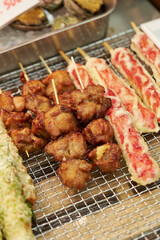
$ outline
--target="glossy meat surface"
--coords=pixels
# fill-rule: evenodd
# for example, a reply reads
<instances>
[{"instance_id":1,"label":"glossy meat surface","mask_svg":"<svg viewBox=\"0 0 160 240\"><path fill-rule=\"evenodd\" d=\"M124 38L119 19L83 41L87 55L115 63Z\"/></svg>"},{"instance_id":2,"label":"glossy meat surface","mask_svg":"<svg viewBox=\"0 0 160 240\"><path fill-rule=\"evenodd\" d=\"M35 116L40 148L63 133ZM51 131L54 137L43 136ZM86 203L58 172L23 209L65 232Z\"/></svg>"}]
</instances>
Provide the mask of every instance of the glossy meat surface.
<instances>
[{"instance_id":1,"label":"glossy meat surface","mask_svg":"<svg viewBox=\"0 0 160 240\"><path fill-rule=\"evenodd\" d=\"M114 134L113 129L110 123L106 120L102 118L100 118L95 120L94 120L87 125L86 128L83 129L83 133L85 137L85 138L91 145L95 146L99 144L103 144L108 142L112 142Z\"/></svg>"},{"instance_id":2,"label":"glossy meat surface","mask_svg":"<svg viewBox=\"0 0 160 240\"><path fill-rule=\"evenodd\" d=\"M41 95L45 95L46 93L45 89L45 85L41 82L43 81L37 80L31 80L29 81L24 83L21 90L22 90L22 95L25 96L34 94L38 95L36 94Z\"/></svg>"},{"instance_id":3,"label":"glossy meat surface","mask_svg":"<svg viewBox=\"0 0 160 240\"><path fill-rule=\"evenodd\" d=\"M98 85L89 85L89 86L85 88L83 92L79 90L75 90L69 93L64 93L64 94L60 96L60 102L65 105L72 108L77 117L77 119L81 120L84 123L88 123L95 118L98 118L103 117L106 111L111 105L111 100L108 98L106 98L102 95L104 95L104 89L102 86Z\"/></svg>"},{"instance_id":4,"label":"glossy meat surface","mask_svg":"<svg viewBox=\"0 0 160 240\"><path fill-rule=\"evenodd\" d=\"M39 113L36 117L32 122L32 131L36 136L44 138L49 138L49 135L45 128L44 121L45 114L46 113L43 112Z\"/></svg>"},{"instance_id":5,"label":"glossy meat surface","mask_svg":"<svg viewBox=\"0 0 160 240\"><path fill-rule=\"evenodd\" d=\"M56 138L64 133L67 133L72 131L76 131L78 130L77 126L77 122L70 109L67 107L63 105L56 105L47 112L45 114L44 122L46 130L50 135L53 140L57 139Z\"/></svg>"},{"instance_id":6,"label":"glossy meat surface","mask_svg":"<svg viewBox=\"0 0 160 240\"><path fill-rule=\"evenodd\" d=\"M117 144L113 143L107 143L107 144L100 146L99 146L93 150L89 153L89 157L93 162L95 165L96 166L100 169L102 173L113 173L118 169L120 168L121 150L119 146Z\"/></svg>"},{"instance_id":7,"label":"glossy meat surface","mask_svg":"<svg viewBox=\"0 0 160 240\"><path fill-rule=\"evenodd\" d=\"M8 112L10 112L14 111L14 107L15 109L14 105L12 95L11 97L12 92L10 91L5 91L7 92L2 92L0 95L0 109L2 109Z\"/></svg>"},{"instance_id":8,"label":"glossy meat surface","mask_svg":"<svg viewBox=\"0 0 160 240\"><path fill-rule=\"evenodd\" d=\"M28 113L20 112L11 112L9 113L3 110L1 110L1 116L3 123L4 121L5 127L8 129L6 130L14 129L18 129L26 127L30 127L31 123L31 118L29 114Z\"/></svg>"},{"instance_id":9,"label":"glossy meat surface","mask_svg":"<svg viewBox=\"0 0 160 240\"><path fill-rule=\"evenodd\" d=\"M65 158L74 158L83 159L87 151L87 145L84 136L79 132L71 132L60 138L55 141L52 141L46 145L45 150L48 154L53 154L56 161L62 161L64 157Z\"/></svg>"},{"instance_id":10,"label":"glossy meat surface","mask_svg":"<svg viewBox=\"0 0 160 240\"><path fill-rule=\"evenodd\" d=\"M38 150L43 149L46 144L47 144L47 140L46 139L42 139L35 136L29 128L25 128L21 129L14 129L10 131L10 135L14 144L15 144L18 149L20 153L24 153L25 151L32 152Z\"/></svg>"},{"instance_id":11,"label":"glossy meat surface","mask_svg":"<svg viewBox=\"0 0 160 240\"><path fill-rule=\"evenodd\" d=\"M57 171L60 178L63 184L68 187L77 190L82 190L87 184L91 179L91 174L90 174L93 168L93 165L89 163L88 164L86 160L74 159L68 159L66 160L61 162L60 165L59 169Z\"/></svg>"},{"instance_id":12,"label":"glossy meat surface","mask_svg":"<svg viewBox=\"0 0 160 240\"><path fill-rule=\"evenodd\" d=\"M52 79L54 80L57 92L58 93L62 93L66 91L71 91L75 89L75 87L72 80L71 79L67 71L65 70L58 70L54 72L53 73L43 80L43 83L48 85L46 91L47 96L54 99L54 93L52 83Z\"/></svg>"},{"instance_id":13,"label":"glossy meat surface","mask_svg":"<svg viewBox=\"0 0 160 240\"><path fill-rule=\"evenodd\" d=\"M14 110L18 112L21 112L25 110L25 98L22 96L14 96L13 98Z\"/></svg>"},{"instance_id":14,"label":"glossy meat surface","mask_svg":"<svg viewBox=\"0 0 160 240\"><path fill-rule=\"evenodd\" d=\"M47 112L51 108L51 104L48 98L44 96L38 95L30 95L25 97L26 101L26 109L30 110L36 114L43 112Z\"/></svg>"}]
</instances>

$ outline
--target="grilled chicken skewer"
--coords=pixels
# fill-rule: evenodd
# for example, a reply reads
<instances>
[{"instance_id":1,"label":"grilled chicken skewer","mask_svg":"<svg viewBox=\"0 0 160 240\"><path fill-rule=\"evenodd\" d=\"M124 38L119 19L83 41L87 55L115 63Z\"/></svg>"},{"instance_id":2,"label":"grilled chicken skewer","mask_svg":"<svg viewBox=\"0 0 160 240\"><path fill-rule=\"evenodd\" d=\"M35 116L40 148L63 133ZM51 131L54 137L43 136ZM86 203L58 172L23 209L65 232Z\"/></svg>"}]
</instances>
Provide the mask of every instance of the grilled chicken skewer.
<instances>
[{"instance_id":1,"label":"grilled chicken skewer","mask_svg":"<svg viewBox=\"0 0 160 240\"><path fill-rule=\"evenodd\" d=\"M65 115L64 115L62 121L63 124L67 124L70 126L66 135L62 136L55 141L51 141L45 148L46 152L54 155L56 161L61 161L60 165L57 171L60 178L63 184L68 187L73 188L76 190L82 190L86 185L89 180L91 180L91 176L90 173L93 168L93 164L87 163L87 161L83 159L87 151L87 145L85 141L84 136L79 132L69 132L72 131L78 130L76 126L72 129L70 123L74 124L72 119L68 121ZM61 108L65 109L65 106L59 104L56 88L55 84L52 78L52 82L56 100L56 106L54 107L47 113L45 115L44 121L46 128L53 123L54 122L50 122L51 124L48 124L48 117L53 118L55 109L60 110ZM52 74L51 70L41 55L38 55L46 67L49 73ZM66 113L60 112L58 117L62 115ZM54 140L56 136L51 135L52 139ZM65 123L65 117L67 121ZM64 134L67 131L63 131ZM48 128L48 132L50 132L49 130Z\"/></svg>"},{"instance_id":2,"label":"grilled chicken skewer","mask_svg":"<svg viewBox=\"0 0 160 240\"><path fill-rule=\"evenodd\" d=\"M158 123L155 115L153 111L149 109L145 106L137 95L135 91L131 88L130 87L125 80L121 78L113 72L113 71L107 64L104 59L98 59L94 57L89 57L82 49L78 48L76 49L85 57L86 61L86 66L87 70L92 78L94 78L95 74L94 67L97 71L105 85L107 87L113 90L119 97L122 103L133 119L135 126L138 130L140 133L149 132L158 132L159 130Z\"/></svg>"},{"instance_id":3,"label":"grilled chicken skewer","mask_svg":"<svg viewBox=\"0 0 160 240\"><path fill-rule=\"evenodd\" d=\"M110 89L106 87L106 91L105 96L110 97L112 101L112 106L108 109L106 113L106 117L111 124L114 130L115 137L118 143L121 148L123 156L125 160L129 170L132 176L132 180L142 185L146 185L159 179L160 175L160 171L157 163L151 156L148 150L147 144L145 143L143 139L135 128L133 122L128 113L122 106L120 101L117 95ZM94 79L91 80L95 82L95 84L100 83L105 84L97 73ZM118 117L118 122L117 120Z\"/></svg>"},{"instance_id":4,"label":"grilled chicken skewer","mask_svg":"<svg viewBox=\"0 0 160 240\"><path fill-rule=\"evenodd\" d=\"M146 34L138 29L134 22L131 22L131 24L136 33L131 40L131 48L143 62L151 68L155 79L159 87L160 85L160 51L158 48Z\"/></svg>"},{"instance_id":5,"label":"grilled chicken skewer","mask_svg":"<svg viewBox=\"0 0 160 240\"><path fill-rule=\"evenodd\" d=\"M103 43L106 48L107 48L111 55L111 62L119 71L125 78L128 82L135 90L147 107L151 109L155 112L155 113L159 123L160 121L160 89L151 76L143 66L131 53L128 49L120 47L113 50L112 48L112 51L110 47L107 43Z\"/></svg>"}]
</instances>

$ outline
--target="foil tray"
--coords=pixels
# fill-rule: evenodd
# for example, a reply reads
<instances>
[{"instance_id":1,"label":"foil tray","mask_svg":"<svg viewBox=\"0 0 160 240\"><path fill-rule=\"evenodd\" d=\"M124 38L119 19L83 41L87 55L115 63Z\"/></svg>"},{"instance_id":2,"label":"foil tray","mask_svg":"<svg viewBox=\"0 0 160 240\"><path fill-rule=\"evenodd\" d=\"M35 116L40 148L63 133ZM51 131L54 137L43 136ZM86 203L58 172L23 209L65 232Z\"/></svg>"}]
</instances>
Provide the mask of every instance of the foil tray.
<instances>
[{"instance_id":1,"label":"foil tray","mask_svg":"<svg viewBox=\"0 0 160 240\"><path fill-rule=\"evenodd\" d=\"M27 41L11 47L0 51L0 74L5 73L8 71L12 71L18 69L18 65L17 65L13 56L11 53L11 49L15 49L18 55L23 61L23 65L27 66L34 63L38 61L38 59L32 47L32 42L36 42L39 49L40 49L41 53L45 58L49 58L58 54L58 50L60 49L64 51L68 51L74 49L78 46L82 46L98 40L104 38L106 35L108 27L108 23L109 17L112 12L116 6L117 0L104 0L104 8L105 10L101 13L80 22L71 26L62 29L57 31L52 31L48 33L40 35L36 38ZM9 65L8 63L9 60Z\"/></svg>"},{"instance_id":2,"label":"foil tray","mask_svg":"<svg viewBox=\"0 0 160 240\"><path fill-rule=\"evenodd\" d=\"M77 192L67 188L62 184L57 174L58 163L54 161L54 158L49 156L43 151L40 151L30 154L29 158L25 155L22 156L29 174L33 178L37 193L37 201L33 208L36 220L33 224L33 232L38 240L51 240L55 239L62 240L89 240L104 240L108 239L113 240L129 240L133 239L138 240L153 240L160 239L160 180L146 186L139 186L132 181L124 160L121 160L121 167L114 175L103 174L96 168L92 173L92 179L83 191ZM103 57L111 67L116 71L110 62L110 56L107 50L103 47L102 42L106 41L114 48L118 46L130 47L130 40L134 33L132 29L110 38L104 39L85 46L83 48L89 56ZM11 90L16 94L20 94L21 84L19 77L21 70L17 70L8 73L1 76L0 85L2 91ZM142 136L147 143L152 156L160 165L160 132L153 134L143 134ZM30 79L42 79L49 74L40 61L25 68ZM60 56L53 56L46 61L52 70L61 69L66 68L67 64ZM85 61L76 50L66 52L69 57L73 56L76 62L84 63ZM43 45L43 50L47 49L48 45ZM26 54L28 53L26 47Z\"/></svg>"}]
</instances>

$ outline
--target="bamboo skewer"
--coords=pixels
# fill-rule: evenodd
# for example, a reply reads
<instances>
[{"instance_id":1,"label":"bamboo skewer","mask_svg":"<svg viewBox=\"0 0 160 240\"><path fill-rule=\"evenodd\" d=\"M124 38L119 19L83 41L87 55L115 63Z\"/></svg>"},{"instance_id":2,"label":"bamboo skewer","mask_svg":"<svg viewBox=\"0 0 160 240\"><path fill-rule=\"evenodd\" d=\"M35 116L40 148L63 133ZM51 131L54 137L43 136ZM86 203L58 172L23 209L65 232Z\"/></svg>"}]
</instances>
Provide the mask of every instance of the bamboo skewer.
<instances>
[{"instance_id":1,"label":"bamboo skewer","mask_svg":"<svg viewBox=\"0 0 160 240\"><path fill-rule=\"evenodd\" d=\"M106 87L99 74L96 68L94 67L92 67L92 71L94 72L96 83L102 85L106 90ZM81 55L86 59L84 60L88 60L90 58L89 55L86 55L88 54L84 52L86 51L82 50L79 46L77 49Z\"/></svg>"},{"instance_id":2,"label":"bamboo skewer","mask_svg":"<svg viewBox=\"0 0 160 240\"><path fill-rule=\"evenodd\" d=\"M23 65L19 59L15 51L13 50L12 52L19 65L21 69L24 74L25 78L27 82L30 81L30 80L23 66ZM29 154L27 150L25 150L25 152L28 158L29 158Z\"/></svg>"},{"instance_id":3,"label":"bamboo skewer","mask_svg":"<svg viewBox=\"0 0 160 240\"><path fill-rule=\"evenodd\" d=\"M136 33L140 33L141 32L133 21L130 22L132 27Z\"/></svg>"},{"instance_id":4,"label":"bamboo skewer","mask_svg":"<svg viewBox=\"0 0 160 240\"><path fill-rule=\"evenodd\" d=\"M71 59L61 50L59 50L59 52L63 59L69 64L71 63Z\"/></svg>"},{"instance_id":5,"label":"bamboo skewer","mask_svg":"<svg viewBox=\"0 0 160 240\"><path fill-rule=\"evenodd\" d=\"M79 47L78 47L76 48L81 55L87 60L89 57L87 54L88 53L84 53L86 52Z\"/></svg>"},{"instance_id":6,"label":"bamboo skewer","mask_svg":"<svg viewBox=\"0 0 160 240\"><path fill-rule=\"evenodd\" d=\"M71 57L71 60L73 64L78 77L78 79L80 83L82 90L84 90L84 86L82 82L82 80L80 76L76 65L73 57Z\"/></svg>"},{"instance_id":7,"label":"bamboo skewer","mask_svg":"<svg viewBox=\"0 0 160 240\"><path fill-rule=\"evenodd\" d=\"M52 71L42 56L39 51L35 43L33 43L33 46L38 56L46 68L49 74L51 75L52 73ZM59 104L59 101L57 92L54 80L52 77L52 84L55 96L56 102L56 104Z\"/></svg>"},{"instance_id":8,"label":"bamboo skewer","mask_svg":"<svg viewBox=\"0 0 160 240\"><path fill-rule=\"evenodd\" d=\"M50 75L52 74L52 71L44 59L39 53L38 55L39 57L42 62L46 68L47 70ZM54 80L52 77L52 84L55 96L56 102L56 104L59 104L59 101L57 92Z\"/></svg>"},{"instance_id":9,"label":"bamboo skewer","mask_svg":"<svg viewBox=\"0 0 160 240\"><path fill-rule=\"evenodd\" d=\"M106 42L104 42L103 45L109 52L111 55L113 51L113 48Z\"/></svg>"},{"instance_id":10,"label":"bamboo skewer","mask_svg":"<svg viewBox=\"0 0 160 240\"><path fill-rule=\"evenodd\" d=\"M80 83L82 89L83 91L84 87L82 80L80 76L75 62L73 57L71 57L71 60L61 49L59 52L60 54L67 63L70 64L72 61L73 64L78 77L78 79Z\"/></svg>"},{"instance_id":11,"label":"bamboo skewer","mask_svg":"<svg viewBox=\"0 0 160 240\"><path fill-rule=\"evenodd\" d=\"M23 65L19 59L15 51L13 49L12 52L19 65L21 69L24 74L26 81L29 81L30 80L23 66Z\"/></svg>"}]
</instances>

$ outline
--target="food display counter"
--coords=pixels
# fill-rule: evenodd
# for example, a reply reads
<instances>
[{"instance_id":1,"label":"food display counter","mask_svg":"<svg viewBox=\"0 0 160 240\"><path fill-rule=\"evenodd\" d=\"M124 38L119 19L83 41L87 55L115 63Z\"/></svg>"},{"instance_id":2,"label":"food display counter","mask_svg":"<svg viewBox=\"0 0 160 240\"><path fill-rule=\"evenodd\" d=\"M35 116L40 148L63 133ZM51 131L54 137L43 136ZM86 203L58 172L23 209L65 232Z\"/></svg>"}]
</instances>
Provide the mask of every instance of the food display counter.
<instances>
[{"instance_id":1,"label":"food display counter","mask_svg":"<svg viewBox=\"0 0 160 240\"><path fill-rule=\"evenodd\" d=\"M76 191L63 185L58 175L57 171L59 163L55 161L53 156L49 155L43 150L39 150L35 152L27 154L22 154L23 162L29 174L33 179L37 195L37 200L33 207L34 216L32 229L36 239L41 240L64 239L79 240L90 239L94 240L117 239L124 239L128 240L133 239L139 240L160 239L160 233L159 210L160 208L160 180L151 183L144 186L136 184L132 179L123 157L120 162L121 167L113 174L102 174L98 168L94 168L91 174L93 178L82 191ZM57 32L57 35L47 33L48 29L42 30L43 35L38 36L39 32L31 32L23 33L16 30L19 35L18 39L14 36L15 32L9 26L0 31L0 59L1 63L0 70L0 87L2 92L10 90L14 92L14 95L20 95L22 84L20 80L21 69L13 54L13 49L24 66L29 79L45 79L48 75L48 71L44 65L39 59L35 50L33 42L35 42L41 54L45 59L51 71L66 69L68 64L61 56L58 51L63 50L69 58L73 57L76 63L84 64L84 59L75 48L81 46L88 56L105 59L108 64L115 72L118 76L122 76L112 64L109 51L103 46L103 42L107 42L111 48L122 47L130 48L131 40L135 32L130 25L130 21L134 21L138 26L142 23L159 17L159 11L149 1L143 0L140 1L136 0L120 0L114 1L113 8L105 20L98 18L96 21L86 22L84 26L80 24L78 29L67 28L65 32ZM154 133L143 133L142 136L147 145L152 157L160 164L160 132ZM149 72L152 76L151 70L143 64ZM74 37L82 38L76 41ZM73 43L68 39L73 39Z\"/></svg>"}]
</instances>

